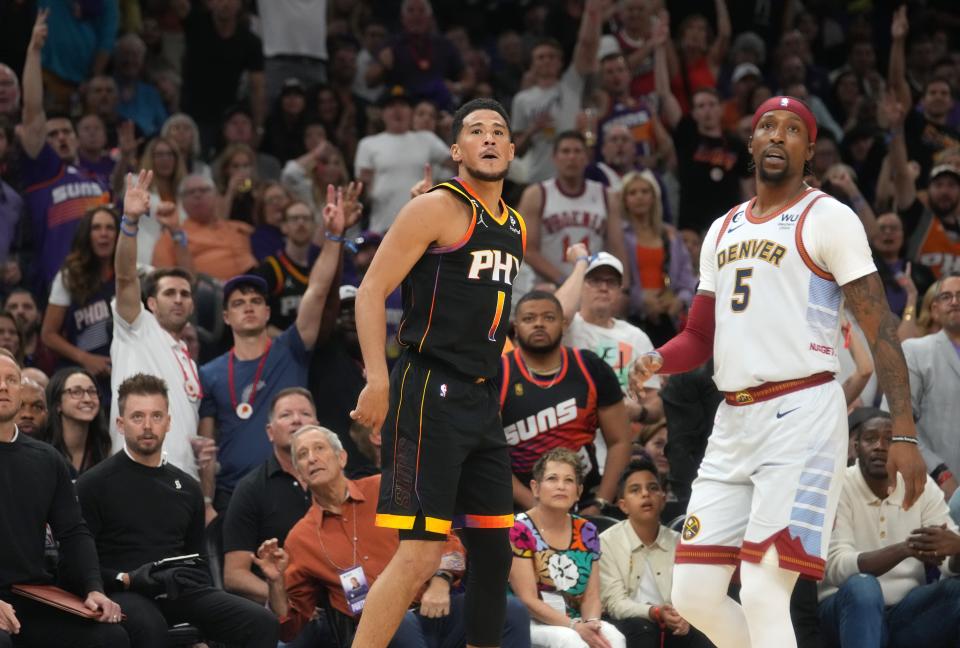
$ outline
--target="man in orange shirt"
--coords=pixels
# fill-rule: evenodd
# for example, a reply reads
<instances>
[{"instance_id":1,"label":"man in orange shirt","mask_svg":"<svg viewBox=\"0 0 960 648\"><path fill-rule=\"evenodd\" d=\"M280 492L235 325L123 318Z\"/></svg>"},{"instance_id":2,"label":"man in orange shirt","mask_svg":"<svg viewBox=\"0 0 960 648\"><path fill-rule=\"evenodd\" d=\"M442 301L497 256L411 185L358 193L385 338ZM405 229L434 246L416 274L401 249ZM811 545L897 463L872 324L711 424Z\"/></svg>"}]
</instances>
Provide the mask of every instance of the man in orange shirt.
<instances>
[{"instance_id":1,"label":"man in orange shirt","mask_svg":"<svg viewBox=\"0 0 960 648\"><path fill-rule=\"evenodd\" d=\"M348 480L343 472L347 457L336 434L325 428L308 424L293 434L291 449L295 470L311 492L314 504L288 535L283 549L275 539L266 540L260 547L254 560L268 582L268 606L279 616L282 640L291 641L311 618L324 590L328 595L331 607L352 619L346 624L352 630L362 610L366 593L393 556L399 544L398 531L374 525L381 475L355 480ZM407 612L391 643L392 648L425 645L438 648L461 646L465 643L465 607L463 593L451 593L451 585L463 575L466 565L464 547L452 533L448 538L439 569L420 592L418 609ZM529 618L523 605L512 597L508 600L503 648L530 648Z\"/></svg>"},{"instance_id":2,"label":"man in orange shirt","mask_svg":"<svg viewBox=\"0 0 960 648\"><path fill-rule=\"evenodd\" d=\"M243 274L256 265L256 260L252 253L250 239L252 229L249 224L220 218L217 214L215 187L210 179L200 175L189 175L180 183L179 198L188 218L181 224L175 212L168 214L157 213L158 222L165 229L154 249L153 265L159 268L177 266L195 273L206 274L224 281L232 277Z\"/></svg>"}]
</instances>

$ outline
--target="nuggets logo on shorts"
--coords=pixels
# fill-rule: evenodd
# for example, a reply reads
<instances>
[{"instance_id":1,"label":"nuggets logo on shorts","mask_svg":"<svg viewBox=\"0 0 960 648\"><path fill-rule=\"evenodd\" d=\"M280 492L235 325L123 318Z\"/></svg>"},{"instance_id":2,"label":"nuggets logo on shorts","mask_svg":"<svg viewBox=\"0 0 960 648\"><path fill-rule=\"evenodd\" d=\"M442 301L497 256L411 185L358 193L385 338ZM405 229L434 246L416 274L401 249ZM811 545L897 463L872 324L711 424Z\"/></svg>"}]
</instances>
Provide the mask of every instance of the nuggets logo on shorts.
<instances>
[{"instance_id":1,"label":"nuggets logo on shorts","mask_svg":"<svg viewBox=\"0 0 960 648\"><path fill-rule=\"evenodd\" d=\"M445 398L447 394L447 386L445 383L440 385L440 394L441 398Z\"/></svg>"},{"instance_id":2,"label":"nuggets logo on shorts","mask_svg":"<svg viewBox=\"0 0 960 648\"><path fill-rule=\"evenodd\" d=\"M683 526L682 535L683 540L691 540L697 536L702 528L699 519L695 516L689 516L685 521Z\"/></svg>"}]
</instances>

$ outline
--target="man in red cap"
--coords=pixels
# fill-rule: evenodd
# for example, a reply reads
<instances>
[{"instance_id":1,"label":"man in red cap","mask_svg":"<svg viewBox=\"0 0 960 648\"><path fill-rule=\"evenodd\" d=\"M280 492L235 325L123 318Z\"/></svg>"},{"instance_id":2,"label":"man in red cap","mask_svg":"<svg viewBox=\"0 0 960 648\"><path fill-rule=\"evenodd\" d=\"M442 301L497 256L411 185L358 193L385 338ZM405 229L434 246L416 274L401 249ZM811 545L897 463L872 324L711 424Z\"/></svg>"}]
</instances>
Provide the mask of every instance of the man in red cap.
<instances>
[{"instance_id":1,"label":"man in red cap","mask_svg":"<svg viewBox=\"0 0 960 648\"><path fill-rule=\"evenodd\" d=\"M892 483L903 483L905 508L910 508L924 488L925 468L917 446L906 366L896 333L897 321L889 310L862 225L850 208L804 183L808 163L813 156L817 125L808 107L794 97L776 96L763 103L755 113L749 149L755 168L758 196L733 208L712 225L702 245L699 286L685 331L636 363L630 379L635 390L654 372L670 374L689 371L714 355L716 385L725 394L692 494L676 556L672 600L679 613L720 648L797 647L788 604L797 576L821 579L846 461L847 423L843 390L834 378L839 369L840 315L846 301L870 343L881 387L887 396L894 429L887 461ZM739 604L725 594L737 564L742 585Z\"/></svg>"}]
</instances>

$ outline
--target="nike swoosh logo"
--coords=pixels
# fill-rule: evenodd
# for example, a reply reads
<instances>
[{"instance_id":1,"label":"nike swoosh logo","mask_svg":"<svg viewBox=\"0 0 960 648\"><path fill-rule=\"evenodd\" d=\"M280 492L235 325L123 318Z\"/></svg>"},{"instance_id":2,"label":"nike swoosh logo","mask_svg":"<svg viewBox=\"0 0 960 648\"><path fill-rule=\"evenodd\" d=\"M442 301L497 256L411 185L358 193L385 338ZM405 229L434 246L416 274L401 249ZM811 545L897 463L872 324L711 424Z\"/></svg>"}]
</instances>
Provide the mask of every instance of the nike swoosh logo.
<instances>
[{"instance_id":1,"label":"nike swoosh logo","mask_svg":"<svg viewBox=\"0 0 960 648\"><path fill-rule=\"evenodd\" d=\"M792 409L785 412L777 412L776 417L778 419L782 418L787 415L801 408L797 407L796 407Z\"/></svg>"},{"instance_id":2,"label":"nike swoosh logo","mask_svg":"<svg viewBox=\"0 0 960 648\"><path fill-rule=\"evenodd\" d=\"M744 225L744 223L741 223L737 225L729 228L726 233L730 233Z\"/></svg>"}]
</instances>

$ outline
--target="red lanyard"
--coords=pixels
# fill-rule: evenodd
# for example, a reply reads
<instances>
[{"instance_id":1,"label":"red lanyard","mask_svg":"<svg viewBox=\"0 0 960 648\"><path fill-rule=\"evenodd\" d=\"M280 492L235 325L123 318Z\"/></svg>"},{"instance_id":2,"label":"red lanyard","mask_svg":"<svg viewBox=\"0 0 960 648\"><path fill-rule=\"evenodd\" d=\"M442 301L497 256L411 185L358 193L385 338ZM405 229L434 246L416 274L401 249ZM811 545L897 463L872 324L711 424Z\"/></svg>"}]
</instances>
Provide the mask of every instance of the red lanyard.
<instances>
[{"instance_id":1,"label":"red lanyard","mask_svg":"<svg viewBox=\"0 0 960 648\"><path fill-rule=\"evenodd\" d=\"M258 364L253 380L250 398L246 401L250 406L254 402L256 395L258 384L267 359L272 342L272 340L267 342L267 346ZM238 403L235 391L234 374L234 363L235 355L233 347L228 355L228 384L231 401L234 410L238 408Z\"/></svg>"},{"instance_id":2,"label":"red lanyard","mask_svg":"<svg viewBox=\"0 0 960 648\"><path fill-rule=\"evenodd\" d=\"M184 367L177 350L171 350L180 368L184 382L184 387L187 394L190 398L196 398L201 401L203 397L203 389L188 349L187 350L185 343L179 342L188 358L188 365L196 385L198 393L194 394L190 386L190 377Z\"/></svg>"}]
</instances>

